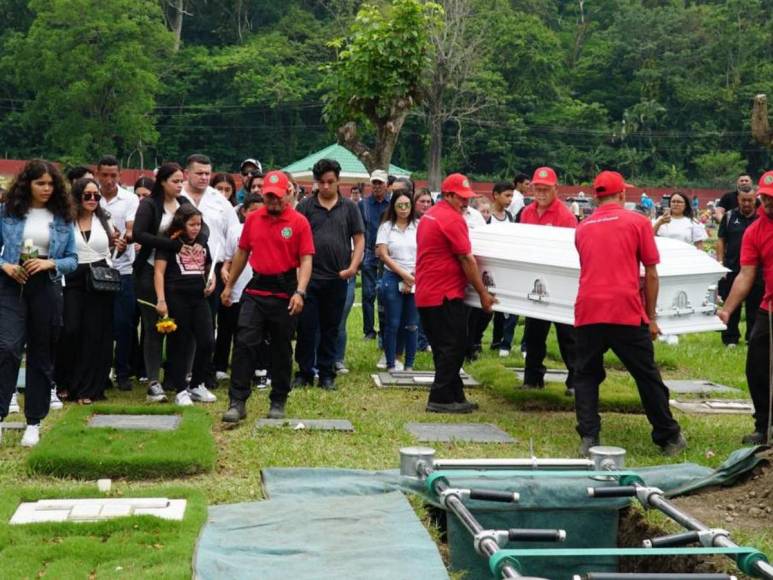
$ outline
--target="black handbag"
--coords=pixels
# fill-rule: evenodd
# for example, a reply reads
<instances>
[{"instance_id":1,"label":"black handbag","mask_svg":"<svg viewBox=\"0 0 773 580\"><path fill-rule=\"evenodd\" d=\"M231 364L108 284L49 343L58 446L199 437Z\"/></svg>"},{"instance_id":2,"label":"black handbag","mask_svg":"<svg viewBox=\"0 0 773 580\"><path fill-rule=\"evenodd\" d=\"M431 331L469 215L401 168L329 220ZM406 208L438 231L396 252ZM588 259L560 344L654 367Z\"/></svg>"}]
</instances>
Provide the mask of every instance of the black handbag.
<instances>
[{"instance_id":1,"label":"black handbag","mask_svg":"<svg viewBox=\"0 0 773 580\"><path fill-rule=\"evenodd\" d=\"M106 265L90 265L87 277L87 289L91 291L105 293L116 293L120 291L121 287L121 273L116 269Z\"/></svg>"}]
</instances>

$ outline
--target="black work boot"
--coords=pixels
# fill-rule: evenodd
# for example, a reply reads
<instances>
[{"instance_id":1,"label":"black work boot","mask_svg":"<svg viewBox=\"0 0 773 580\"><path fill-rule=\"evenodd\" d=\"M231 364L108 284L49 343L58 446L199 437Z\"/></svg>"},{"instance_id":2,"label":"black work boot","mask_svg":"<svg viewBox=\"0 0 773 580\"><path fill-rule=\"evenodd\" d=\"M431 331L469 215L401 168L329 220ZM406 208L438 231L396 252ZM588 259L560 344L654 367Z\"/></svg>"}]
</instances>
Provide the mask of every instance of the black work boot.
<instances>
[{"instance_id":1,"label":"black work boot","mask_svg":"<svg viewBox=\"0 0 773 580\"><path fill-rule=\"evenodd\" d=\"M269 410L268 414L268 418L273 419L283 419L285 416L285 401L271 401Z\"/></svg>"},{"instance_id":2,"label":"black work boot","mask_svg":"<svg viewBox=\"0 0 773 580\"><path fill-rule=\"evenodd\" d=\"M222 421L228 423L238 423L247 417L245 401L235 400L232 399L229 405L229 409L222 415Z\"/></svg>"}]
</instances>

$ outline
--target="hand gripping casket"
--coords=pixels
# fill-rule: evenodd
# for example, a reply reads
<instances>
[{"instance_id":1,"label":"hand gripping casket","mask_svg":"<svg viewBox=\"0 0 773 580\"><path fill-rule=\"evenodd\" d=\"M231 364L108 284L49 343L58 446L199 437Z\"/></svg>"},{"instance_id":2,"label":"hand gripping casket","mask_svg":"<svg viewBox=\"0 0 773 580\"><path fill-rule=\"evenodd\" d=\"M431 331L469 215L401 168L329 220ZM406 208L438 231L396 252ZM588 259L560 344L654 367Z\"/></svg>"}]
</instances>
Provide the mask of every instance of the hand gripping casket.
<instances>
[{"instance_id":1,"label":"hand gripping casket","mask_svg":"<svg viewBox=\"0 0 773 580\"><path fill-rule=\"evenodd\" d=\"M494 227L478 228L470 231L473 253L477 260L484 282L499 301L493 310L568 324L574 324L574 306L579 284L579 256L574 246L574 229L521 224L502 224ZM664 335L721 330L725 327L716 315L717 283L727 270L707 254L686 243L666 238L656 238L661 260L658 269L660 288L657 306L658 323ZM480 308L480 301L472 288L468 287L466 303Z\"/></svg>"}]
</instances>

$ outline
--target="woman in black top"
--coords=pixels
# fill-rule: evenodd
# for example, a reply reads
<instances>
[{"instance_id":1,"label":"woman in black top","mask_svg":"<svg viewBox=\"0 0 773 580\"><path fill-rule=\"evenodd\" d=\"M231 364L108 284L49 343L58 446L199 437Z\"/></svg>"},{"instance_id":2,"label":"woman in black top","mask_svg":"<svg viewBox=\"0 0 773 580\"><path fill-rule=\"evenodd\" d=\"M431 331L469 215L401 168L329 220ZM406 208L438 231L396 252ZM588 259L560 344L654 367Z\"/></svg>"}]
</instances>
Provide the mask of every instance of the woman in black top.
<instances>
[{"instance_id":1,"label":"woman in black top","mask_svg":"<svg viewBox=\"0 0 773 580\"><path fill-rule=\"evenodd\" d=\"M155 254L158 249L174 254L191 251L178 239L172 239L165 235L178 208L191 202L181 194L184 180L183 169L177 163L168 163L161 166L158 170L151 194L140 202L134 222L133 233L134 241L140 245L133 267L137 299L155 305L156 297L153 280ZM159 380L162 357L163 336L156 331L157 314L152 308L142 305L141 316L144 339L143 351L146 374L149 381L147 400L151 402L163 402L167 399Z\"/></svg>"},{"instance_id":2,"label":"woman in black top","mask_svg":"<svg viewBox=\"0 0 773 580\"><path fill-rule=\"evenodd\" d=\"M169 316L176 320L177 330L168 337L168 370L167 384L173 387L177 393L175 403L182 406L191 406L194 400L204 402L214 402L217 398L210 393L204 384L214 343L212 316L206 298L215 289L214 277L210 276L211 259L206 238L202 233L202 213L189 203L177 209L166 235L171 240L179 240L188 251L159 250L155 256L154 277L155 291L158 298L156 310L161 317ZM195 343L195 355L190 389L186 384L187 357L186 349L192 338Z\"/></svg>"}]
</instances>

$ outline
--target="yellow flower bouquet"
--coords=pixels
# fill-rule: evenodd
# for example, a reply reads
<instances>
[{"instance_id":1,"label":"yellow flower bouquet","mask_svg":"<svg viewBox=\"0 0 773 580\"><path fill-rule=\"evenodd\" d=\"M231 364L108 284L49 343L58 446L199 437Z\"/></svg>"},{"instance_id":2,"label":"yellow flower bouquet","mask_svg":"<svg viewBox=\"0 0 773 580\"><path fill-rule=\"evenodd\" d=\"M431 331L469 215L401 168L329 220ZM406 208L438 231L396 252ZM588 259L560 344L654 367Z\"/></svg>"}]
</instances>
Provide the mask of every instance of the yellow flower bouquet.
<instances>
[{"instance_id":1,"label":"yellow flower bouquet","mask_svg":"<svg viewBox=\"0 0 773 580\"><path fill-rule=\"evenodd\" d=\"M160 334L169 334L175 332L178 328L174 319L168 316L163 316L155 323L156 331ZM146 301L137 299L137 302L142 305L155 309L156 309L156 305Z\"/></svg>"}]
</instances>

